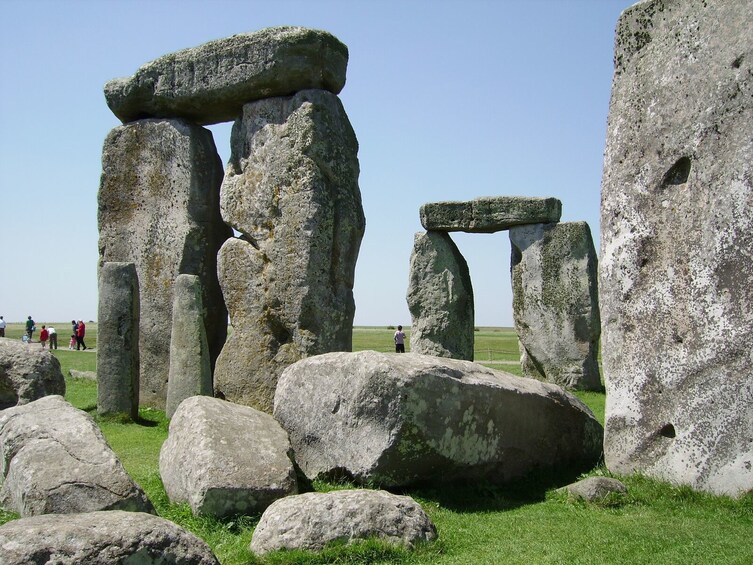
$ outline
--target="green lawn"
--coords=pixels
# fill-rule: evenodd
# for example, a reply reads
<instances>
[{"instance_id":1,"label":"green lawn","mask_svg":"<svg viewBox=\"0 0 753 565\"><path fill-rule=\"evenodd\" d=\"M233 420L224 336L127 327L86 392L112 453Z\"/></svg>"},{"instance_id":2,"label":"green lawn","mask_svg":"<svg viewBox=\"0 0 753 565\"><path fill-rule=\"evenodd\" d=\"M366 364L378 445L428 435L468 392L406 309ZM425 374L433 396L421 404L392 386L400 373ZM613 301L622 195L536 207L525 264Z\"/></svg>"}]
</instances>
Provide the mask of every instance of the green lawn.
<instances>
[{"instance_id":1,"label":"green lawn","mask_svg":"<svg viewBox=\"0 0 753 565\"><path fill-rule=\"evenodd\" d=\"M753 494L738 500L696 493L685 487L677 487L639 477L619 477L628 485L629 493L600 505L572 502L554 490L574 478L563 471L503 487L479 484L407 489L403 491L419 501L435 523L440 540L411 550L395 549L374 541L346 547L337 544L321 553L279 552L259 561L246 549L259 516L247 516L226 520L193 517L187 505L169 504L158 474L158 455L169 425L162 411L142 407L138 423L124 423L96 417L96 382L67 378L67 398L76 406L88 411L97 421L130 475L144 488L160 514L206 539L224 565L259 564L308 564L343 563L454 565L511 563L516 564L696 564L753 563L753 547L748 543L753 533ZM495 360L517 360L517 341L511 329L478 328L476 351L492 350ZM386 328L354 328L354 350L393 351L392 330ZM94 370L95 354L63 350L56 353L64 369ZM604 393L578 393L603 423ZM322 491L349 486L316 482L315 489ZM589 474L609 474L602 468L596 468ZM0 512L0 522L14 518ZM509 366L493 365L508 370Z\"/></svg>"}]
</instances>

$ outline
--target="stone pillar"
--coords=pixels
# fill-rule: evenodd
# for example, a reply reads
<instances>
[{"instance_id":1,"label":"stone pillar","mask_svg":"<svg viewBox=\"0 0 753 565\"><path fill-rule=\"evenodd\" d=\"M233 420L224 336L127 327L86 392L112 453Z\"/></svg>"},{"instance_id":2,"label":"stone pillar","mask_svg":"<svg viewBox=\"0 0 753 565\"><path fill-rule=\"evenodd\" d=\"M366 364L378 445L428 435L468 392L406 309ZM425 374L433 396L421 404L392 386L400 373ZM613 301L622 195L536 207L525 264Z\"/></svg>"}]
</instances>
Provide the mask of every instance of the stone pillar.
<instances>
[{"instance_id":1,"label":"stone pillar","mask_svg":"<svg viewBox=\"0 0 753 565\"><path fill-rule=\"evenodd\" d=\"M221 191L222 216L242 236L230 240L220 249L218 271L233 330L218 360L214 380L216 395L271 413L277 377L290 364L306 356L333 351L349 351L352 346L352 324L355 308L352 291L355 266L365 225L358 182L357 140L338 97L324 90L304 90L291 97L265 99L245 105L242 118L236 122L231 139L232 153Z\"/></svg>"},{"instance_id":2,"label":"stone pillar","mask_svg":"<svg viewBox=\"0 0 753 565\"><path fill-rule=\"evenodd\" d=\"M513 291L513 316L520 344L522 369L526 376L545 380L567 388L586 390L602 390L600 374L597 358L600 333L600 324L597 282L597 259L589 226L584 221L571 223L526 225L510 228L511 256L511 275Z\"/></svg>"},{"instance_id":3,"label":"stone pillar","mask_svg":"<svg viewBox=\"0 0 753 565\"><path fill-rule=\"evenodd\" d=\"M141 120L116 128L107 136L103 151L103 170L98 198L99 242L100 264L110 261L134 262L139 276L141 303L140 349L141 353L141 401L150 405L164 408L167 390L173 293L173 283L180 273L199 275L203 287L204 322L207 332L211 359L217 357L226 337L227 315L217 278L216 257L218 249L232 233L221 219L219 209L219 188L222 176L222 166L210 131L182 120Z\"/></svg>"},{"instance_id":4,"label":"stone pillar","mask_svg":"<svg viewBox=\"0 0 753 565\"><path fill-rule=\"evenodd\" d=\"M473 361L474 349L474 304L473 291L467 263L448 234L444 232L430 231L415 234L413 249L410 260L410 270L407 300L412 319L410 346L411 352Z\"/></svg>"},{"instance_id":5,"label":"stone pillar","mask_svg":"<svg viewBox=\"0 0 753 565\"><path fill-rule=\"evenodd\" d=\"M616 27L615 62L602 181L600 278L603 364L607 389L605 437L605 461L610 470L620 474L636 472L718 494L740 495L753 489L753 366L751 355L753 340L753 187L753 33L753 1L647 0L626 9Z\"/></svg>"},{"instance_id":6,"label":"stone pillar","mask_svg":"<svg viewBox=\"0 0 753 565\"><path fill-rule=\"evenodd\" d=\"M180 402L195 395L213 396L211 364L206 331L204 325L201 282L197 275L181 274L175 279L170 348L170 361L166 408L166 416L171 419Z\"/></svg>"},{"instance_id":7,"label":"stone pillar","mask_svg":"<svg viewBox=\"0 0 753 565\"><path fill-rule=\"evenodd\" d=\"M98 382L97 397L97 410L99 414L126 414L133 420L138 419L139 395L139 288L137 271L133 263L115 262L106 262L99 268L98 301L97 378Z\"/></svg>"}]
</instances>

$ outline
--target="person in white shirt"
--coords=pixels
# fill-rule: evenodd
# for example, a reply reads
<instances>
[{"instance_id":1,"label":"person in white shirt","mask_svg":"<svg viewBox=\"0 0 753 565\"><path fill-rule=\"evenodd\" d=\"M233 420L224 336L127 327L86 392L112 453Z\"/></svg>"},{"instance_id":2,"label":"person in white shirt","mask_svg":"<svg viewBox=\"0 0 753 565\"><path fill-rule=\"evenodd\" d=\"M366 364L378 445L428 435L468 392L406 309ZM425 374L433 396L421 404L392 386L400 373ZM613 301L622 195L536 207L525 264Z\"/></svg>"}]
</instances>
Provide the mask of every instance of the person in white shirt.
<instances>
[{"instance_id":1,"label":"person in white shirt","mask_svg":"<svg viewBox=\"0 0 753 565\"><path fill-rule=\"evenodd\" d=\"M5 333L6 323L3 318L3 316L0 316L0 337L5 337Z\"/></svg>"},{"instance_id":2,"label":"person in white shirt","mask_svg":"<svg viewBox=\"0 0 753 565\"><path fill-rule=\"evenodd\" d=\"M51 328L48 328L49 340L49 348L50 350L59 348L58 347L57 339L57 335L56 331L53 327L49 327Z\"/></svg>"},{"instance_id":3,"label":"person in white shirt","mask_svg":"<svg viewBox=\"0 0 753 565\"><path fill-rule=\"evenodd\" d=\"M398 353L405 353L405 345L404 347L405 334L402 330L402 326L398 324L397 330L394 335L395 347L395 351Z\"/></svg>"}]
</instances>

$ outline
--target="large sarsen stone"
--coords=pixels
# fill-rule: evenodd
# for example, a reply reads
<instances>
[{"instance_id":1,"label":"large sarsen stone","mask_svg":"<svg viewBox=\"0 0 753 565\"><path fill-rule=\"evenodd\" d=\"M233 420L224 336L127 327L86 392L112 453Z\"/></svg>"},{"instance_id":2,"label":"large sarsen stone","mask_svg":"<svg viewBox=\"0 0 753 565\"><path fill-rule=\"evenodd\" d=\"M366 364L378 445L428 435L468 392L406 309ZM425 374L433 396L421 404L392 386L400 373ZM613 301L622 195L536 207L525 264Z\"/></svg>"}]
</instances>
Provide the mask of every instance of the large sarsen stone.
<instances>
[{"instance_id":1,"label":"large sarsen stone","mask_svg":"<svg viewBox=\"0 0 753 565\"><path fill-rule=\"evenodd\" d=\"M129 477L97 426L88 414L73 407L60 396L48 396L25 405L7 409L0 413L0 505L23 516L52 513L63 514L118 509L153 513L153 508L143 491Z\"/></svg>"},{"instance_id":2,"label":"large sarsen stone","mask_svg":"<svg viewBox=\"0 0 753 565\"><path fill-rule=\"evenodd\" d=\"M572 465L588 467L597 462L602 452L602 427L582 402L556 385L510 375L471 362L413 354L398 355L364 351L356 353L333 353L307 358L287 368L279 380L275 399L274 416L289 433L298 464L309 478L345 475L360 481L395 486L426 480L483 479L502 483L537 469Z\"/></svg>"},{"instance_id":3,"label":"large sarsen stone","mask_svg":"<svg viewBox=\"0 0 753 565\"><path fill-rule=\"evenodd\" d=\"M597 279L597 260L590 229L584 221L554 224L540 224L510 228L511 270L513 292L513 314L521 351L521 364L525 375L546 380L567 388L591 390L602 390L597 356L600 333L600 324Z\"/></svg>"},{"instance_id":4,"label":"large sarsen stone","mask_svg":"<svg viewBox=\"0 0 753 565\"><path fill-rule=\"evenodd\" d=\"M215 373L215 393L233 401L271 412L277 378L285 367L303 357L326 352L351 350L354 309L353 290L355 265L365 224L358 181L357 140L338 97L324 90L306 90L290 98L274 98L246 104L243 117L233 128L231 158L221 190L222 213L225 221L242 234L240 238L230 240L220 249L218 270L233 330L218 360Z\"/></svg>"},{"instance_id":5,"label":"large sarsen stone","mask_svg":"<svg viewBox=\"0 0 753 565\"><path fill-rule=\"evenodd\" d=\"M448 234L443 232L428 232L415 234L413 250L410 259L409 283L407 293L407 303L412 316L411 337L411 352L459 359L474 360L474 299L470 275L466 261Z\"/></svg>"},{"instance_id":6,"label":"large sarsen stone","mask_svg":"<svg viewBox=\"0 0 753 565\"><path fill-rule=\"evenodd\" d=\"M240 116L243 104L258 99L290 95L305 89L325 89L337 94L344 87L348 55L347 47L327 32L299 27L274 27L251 33L243 33L163 56L143 66L131 77L111 80L104 86L105 95L109 108L124 123L145 118L184 118L199 124L209 124L233 120Z\"/></svg>"},{"instance_id":7,"label":"large sarsen stone","mask_svg":"<svg viewBox=\"0 0 753 565\"><path fill-rule=\"evenodd\" d=\"M647 0L627 9L620 18L616 31L615 64L602 183L600 279L603 366L607 388L605 457L608 468L617 473L637 472L719 494L738 495L753 489L753 273L753 137L753 1Z\"/></svg>"},{"instance_id":8,"label":"large sarsen stone","mask_svg":"<svg viewBox=\"0 0 753 565\"><path fill-rule=\"evenodd\" d=\"M458 201L427 203L420 207L420 217L422 226L428 231L459 231L473 233L491 233L505 230L517 225L558 222L561 216L561 201L555 198L544 198L502 196L498 197L483 197L468 201Z\"/></svg>"},{"instance_id":9,"label":"large sarsen stone","mask_svg":"<svg viewBox=\"0 0 753 565\"><path fill-rule=\"evenodd\" d=\"M222 177L222 167L210 130L179 120L144 120L113 129L108 135L103 148L103 170L98 198L99 248L100 265L109 261L134 263L138 274L140 299L139 349L140 353L140 400L149 405L164 407L167 389L174 281L179 274L193 274L200 278L203 291L204 320L212 360L216 359L226 337L227 315L217 277L217 253L221 245L232 233L221 219L219 208L219 189Z\"/></svg>"},{"instance_id":10,"label":"large sarsen stone","mask_svg":"<svg viewBox=\"0 0 753 565\"><path fill-rule=\"evenodd\" d=\"M49 351L42 351L38 348L24 343L19 340L14 340L7 338L0 338L0 410L14 406L28 403L48 395L64 395L66 390L65 382L58 359Z\"/></svg>"},{"instance_id":11,"label":"large sarsen stone","mask_svg":"<svg viewBox=\"0 0 753 565\"><path fill-rule=\"evenodd\" d=\"M111 565L115 564L146 565L220 565L207 544L196 536L166 519L148 514L114 510L91 512L64 516L46 515L10 521L0 527L0 563L7 565L51 564L60 565Z\"/></svg>"}]
</instances>

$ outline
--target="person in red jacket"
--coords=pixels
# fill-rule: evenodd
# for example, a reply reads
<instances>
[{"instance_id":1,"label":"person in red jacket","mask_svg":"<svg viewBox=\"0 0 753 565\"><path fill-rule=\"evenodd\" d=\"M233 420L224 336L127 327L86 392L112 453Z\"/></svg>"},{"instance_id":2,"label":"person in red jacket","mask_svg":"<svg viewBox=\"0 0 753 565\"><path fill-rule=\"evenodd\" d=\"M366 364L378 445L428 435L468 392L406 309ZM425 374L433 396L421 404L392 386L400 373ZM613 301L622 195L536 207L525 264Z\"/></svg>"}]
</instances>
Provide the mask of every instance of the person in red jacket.
<instances>
[{"instance_id":1,"label":"person in red jacket","mask_svg":"<svg viewBox=\"0 0 753 565\"><path fill-rule=\"evenodd\" d=\"M76 332L77 350L81 349L86 350L87 348L84 341L85 333L85 325L83 321L79 320L76 328Z\"/></svg>"},{"instance_id":2,"label":"person in red jacket","mask_svg":"<svg viewBox=\"0 0 753 565\"><path fill-rule=\"evenodd\" d=\"M39 337L42 349L45 349L47 344L48 336L49 338L49 333L45 325L43 325Z\"/></svg>"}]
</instances>

